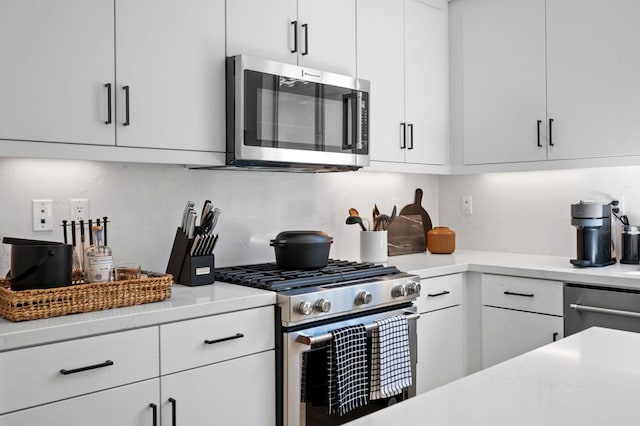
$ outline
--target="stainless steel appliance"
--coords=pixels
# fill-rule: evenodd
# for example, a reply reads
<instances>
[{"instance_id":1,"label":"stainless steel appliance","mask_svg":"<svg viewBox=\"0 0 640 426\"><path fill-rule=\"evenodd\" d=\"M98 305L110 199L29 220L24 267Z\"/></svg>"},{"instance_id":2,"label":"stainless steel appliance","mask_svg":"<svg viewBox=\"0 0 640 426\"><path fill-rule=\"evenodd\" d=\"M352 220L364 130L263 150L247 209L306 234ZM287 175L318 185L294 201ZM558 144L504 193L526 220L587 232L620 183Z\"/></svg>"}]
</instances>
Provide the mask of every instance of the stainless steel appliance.
<instances>
[{"instance_id":1,"label":"stainless steel appliance","mask_svg":"<svg viewBox=\"0 0 640 426\"><path fill-rule=\"evenodd\" d=\"M577 228L577 258L569 261L574 265L580 267L597 267L610 265L615 263L616 259L612 256L611 219L611 205L580 201L579 203L571 205L571 209L572 225Z\"/></svg>"},{"instance_id":2,"label":"stainless steel appliance","mask_svg":"<svg viewBox=\"0 0 640 426\"><path fill-rule=\"evenodd\" d=\"M415 368L417 356L416 341L416 320L419 316L413 302L419 295L420 290L419 277L401 272L396 268L378 264L343 261L330 259L328 265L323 269L293 271L280 269L273 263L222 268L216 270L216 280L277 291L277 306L276 335L277 341L278 425L295 426L321 426L339 425L415 395ZM327 381L328 377L327 366L328 350L332 335L328 332L348 325L363 324L370 330L376 325L372 321L402 314L407 315L409 322L409 339L413 381L412 385L393 397L374 401L343 416L329 414Z\"/></svg>"},{"instance_id":3,"label":"stainless steel appliance","mask_svg":"<svg viewBox=\"0 0 640 426\"><path fill-rule=\"evenodd\" d=\"M300 170L325 171L356 170L369 164L369 81L292 65L242 55L227 58L226 84L227 88L227 165L260 168L286 168Z\"/></svg>"},{"instance_id":4,"label":"stainless steel appliance","mask_svg":"<svg viewBox=\"0 0 640 426\"><path fill-rule=\"evenodd\" d=\"M575 284L565 284L564 297L564 335L568 336L593 326L597 326L635 332L640 332L640 290L634 289L611 288L598 286Z\"/></svg>"}]
</instances>

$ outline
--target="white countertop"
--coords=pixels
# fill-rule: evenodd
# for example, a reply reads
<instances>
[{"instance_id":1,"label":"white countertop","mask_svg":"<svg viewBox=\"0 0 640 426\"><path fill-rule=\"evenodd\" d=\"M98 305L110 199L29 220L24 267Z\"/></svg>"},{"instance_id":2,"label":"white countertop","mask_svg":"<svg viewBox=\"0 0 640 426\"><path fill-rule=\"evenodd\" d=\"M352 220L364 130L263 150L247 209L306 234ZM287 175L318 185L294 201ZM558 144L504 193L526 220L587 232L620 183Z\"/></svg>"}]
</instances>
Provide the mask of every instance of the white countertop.
<instances>
[{"instance_id":1,"label":"white countertop","mask_svg":"<svg viewBox=\"0 0 640 426\"><path fill-rule=\"evenodd\" d=\"M640 289L640 265L626 265L618 263L604 267L580 268L571 265L568 257L492 252L459 250L450 255L435 255L428 252L401 256L388 257L388 264L396 266L402 271L413 272L424 278L467 271L508 275L554 280L572 283L597 284L601 285L635 289Z\"/></svg>"},{"instance_id":2,"label":"white countertop","mask_svg":"<svg viewBox=\"0 0 640 426\"><path fill-rule=\"evenodd\" d=\"M565 426L570 425L591 426L640 424L640 415L637 410L640 390L640 334L601 328L592 328L517 357L396 405L349 423L349 426L384 426L395 424L406 426L418 425L449 426L488 425L494 426L531 425Z\"/></svg>"},{"instance_id":3,"label":"white countertop","mask_svg":"<svg viewBox=\"0 0 640 426\"><path fill-rule=\"evenodd\" d=\"M276 293L220 282L210 285L192 287L177 285L171 286L171 297L165 301L107 310L61 316L47 319L13 322L0 318L0 352L17 348L99 334L120 331L205 316L275 304L276 300Z\"/></svg>"}]
</instances>

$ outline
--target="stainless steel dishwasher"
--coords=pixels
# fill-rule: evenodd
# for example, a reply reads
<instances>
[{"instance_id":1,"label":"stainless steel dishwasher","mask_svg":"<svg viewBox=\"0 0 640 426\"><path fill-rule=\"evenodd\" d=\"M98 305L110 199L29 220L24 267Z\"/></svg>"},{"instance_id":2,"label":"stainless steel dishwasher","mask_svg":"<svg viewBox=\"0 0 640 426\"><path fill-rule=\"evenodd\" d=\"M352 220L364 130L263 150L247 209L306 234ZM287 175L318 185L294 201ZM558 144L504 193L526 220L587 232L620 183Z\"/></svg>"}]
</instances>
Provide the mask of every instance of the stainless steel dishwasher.
<instances>
[{"instance_id":1,"label":"stainless steel dishwasher","mask_svg":"<svg viewBox=\"0 0 640 426\"><path fill-rule=\"evenodd\" d=\"M576 284L565 284L564 295L564 329L565 337L581 331L592 326L596 326L635 332L640 332L640 290L626 289Z\"/></svg>"}]
</instances>

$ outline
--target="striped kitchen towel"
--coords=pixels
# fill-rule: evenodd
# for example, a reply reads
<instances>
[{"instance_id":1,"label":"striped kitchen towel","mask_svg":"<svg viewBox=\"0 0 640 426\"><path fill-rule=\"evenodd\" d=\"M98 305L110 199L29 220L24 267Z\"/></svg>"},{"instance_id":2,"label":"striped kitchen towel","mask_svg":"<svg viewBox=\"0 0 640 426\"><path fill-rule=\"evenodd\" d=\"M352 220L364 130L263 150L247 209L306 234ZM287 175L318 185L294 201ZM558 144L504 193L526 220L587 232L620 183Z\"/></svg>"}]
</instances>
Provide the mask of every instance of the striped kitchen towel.
<instances>
[{"instance_id":1,"label":"striped kitchen towel","mask_svg":"<svg viewBox=\"0 0 640 426\"><path fill-rule=\"evenodd\" d=\"M328 382L329 396L329 414L337 413L342 416L352 410L368 403L369 385L367 348L367 333L364 325L355 325L334 330L330 332L333 336L329 350L328 368L329 378Z\"/></svg>"},{"instance_id":2,"label":"striped kitchen towel","mask_svg":"<svg viewBox=\"0 0 640 426\"><path fill-rule=\"evenodd\" d=\"M386 398L401 393L403 389L412 385L412 377L408 328L408 321L404 315L400 315L375 321L378 326L372 332L371 365L371 383L370 400Z\"/></svg>"}]
</instances>

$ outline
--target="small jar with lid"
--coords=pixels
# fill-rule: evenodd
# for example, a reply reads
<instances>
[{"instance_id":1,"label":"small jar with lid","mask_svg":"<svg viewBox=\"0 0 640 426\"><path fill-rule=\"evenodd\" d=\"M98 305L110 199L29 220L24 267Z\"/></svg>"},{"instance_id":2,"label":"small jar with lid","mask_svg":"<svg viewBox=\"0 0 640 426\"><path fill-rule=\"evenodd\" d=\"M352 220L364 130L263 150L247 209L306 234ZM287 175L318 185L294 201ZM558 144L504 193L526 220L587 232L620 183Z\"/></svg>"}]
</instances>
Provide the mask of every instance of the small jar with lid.
<instances>
[{"instance_id":1,"label":"small jar with lid","mask_svg":"<svg viewBox=\"0 0 640 426\"><path fill-rule=\"evenodd\" d=\"M640 264L640 229L636 226L625 225L622 232L622 257L620 262L624 264Z\"/></svg>"},{"instance_id":2,"label":"small jar with lid","mask_svg":"<svg viewBox=\"0 0 640 426\"><path fill-rule=\"evenodd\" d=\"M440 227L435 227L427 232L427 249L433 254L452 254L455 250L455 232L447 227L442 226Z\"/></svg>"}]
</instances>

